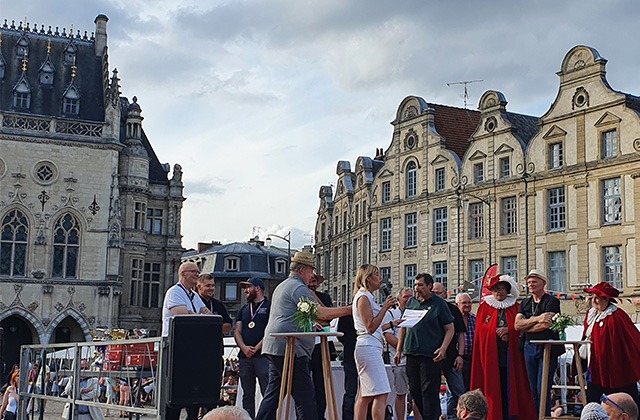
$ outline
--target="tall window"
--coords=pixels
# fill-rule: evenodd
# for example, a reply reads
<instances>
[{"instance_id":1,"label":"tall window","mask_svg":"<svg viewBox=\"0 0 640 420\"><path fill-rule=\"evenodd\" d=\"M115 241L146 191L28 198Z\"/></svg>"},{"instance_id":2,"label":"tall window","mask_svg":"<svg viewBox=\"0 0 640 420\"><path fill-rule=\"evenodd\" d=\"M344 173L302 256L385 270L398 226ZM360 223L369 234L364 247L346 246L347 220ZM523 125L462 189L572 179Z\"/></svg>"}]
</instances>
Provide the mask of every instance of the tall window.
<instances>
[{"instance_id":1,"label":"tall window","mask_svg":"<svg viewBox=\"0 0 640 420\"><path fill-rule=\"evenodd\" d=\"M343 213L343 232L346 231L347 231L348 225L348 220L347 213L345 210Z\"/></svg>"},{"instance_id":2,"label":"tall window","mask_svg":"<svg viewBox=\"0 0 640 420\"><path fill-rule=\"evenodd\" d=\"M480 183L484 181L484 164L482 163L475 163L473 169L474 167L474 182L476 183Z\"/></svg>"},{"instance_id":3,"label":"tall window","mask_svg":"<svg viewBox=\"0 0 640 420\"><path fill-rule=\"evenodd\" d=\"M383 283L387 283L390 281L391 277L391 268L389 267L381 267L380 270L380 276L382 280Z\"/></svg>"},{"instance_id":4,"label":"tall window","mask_svg":"<svg viewBox=\"0 0 640 420\"><path fill-rule=\"evenodd\" d=\"M362 262L363 264L368 262L368 254L369 244L368 235L364 234L362 238L361 245L362 243Z\"/></svg>"},{"instance_id":5,"label":"tall window","mask_svg":"<svg viewBox=\"0 0 640 420\"><path fill-rule=\"evenodd\" d=\"M500 158L499 162L500 168L500 178L506 178L510 176L511 175L510 164L510 157L502 157L504 158Z\"/></svg>"},{"instance_id":6,"label":"tall window","mask_svg":"<svg viewBox=\"0 0 640 420\"><path fill-rule=\"evenodd\" d=\"M562 142L557 142L559 143L554 143L549 145L549 169L555 169L559 168L563 166L563 146Z\"/></svg>"},{"instance_id":7,"label":"tall window","mask_svg":"<svg viewBox=\"0 0 640 420\"><path fill-rule=\"evenodd\" d=\"M405 286L413 288L415 280L415 276L417 275L417 268L416 264L408 264L410 265L405 265L404 269L405 279Z\"/></svg>"},{"instance_id":8,"label":"tall window","mask_svg":"<svg viewBox=\"0 0 640 420\"><path fill-rule=\"evenodd\" d=\"M239 300L238 297L238 283L233 281L229 281L225 283L224 287L225 295L224 299L227 301L234 301Z\"/></svg>"},{"instance_id":9,"label":"tall window","mask_svg":"<svg viewBox=\"0 0 640 420\"><path fill-rule=\"evenodd\" d=\"M621 290L623 287L623 277L622 254L622 246L608 246L603 248L603 252L604 280L616 288Z\"/></svg>"},{"instance_id":10,"label":"tall window","mask_svg":"<svg viewBox=\"0 0 640 420\"><path fill-rule=\"evenodd\" d=\"M163 209L158 209L148 208L146 214L147 214L146 219L146 232L150 234L161 235L162 231Z\"/></svg>"},{"instance_id":11,"label":"tall window","mask_svg":"<svg viewBox=\"0 0 640 420\"><path fill-rule=\"evenodd\" d=\"M417 166L415 162L411 162L407 165L406 185L406 197L409 198L415 197L417 193Z\"/></svg>"},{"instance_id":12,"label":"tall window","mask_svg":"<svg viewBox=\"0 0 640 420\"><path fill-rule=\"evenodd\" d=\"M367 206L367 202L365 201L363 201L362 206L362 221L365 222L368 220L368 216L367 213L368 211Z\"/></svg>"},{"instance_id":13,"label":"tall window","mask_svg":"<svg viewBox=\"0 0 640 420\"><path fill-rule=\"evenodd\" d=\"M0 233L0 275L17 276L24 276L25 274L29 224L27 218L20 210L14 209L4 216L2 220L2 230Z\"/></svg>"},{"instance_id":14,"label":"tall window","mask_svg":"<svg viewBox=\"0 0 640 420\"><path fill-rule=\"evenodd\" d=\"M324 221L321 225L321 241L325 241L326 239L326 224Z\"/></svg>"},{"instance_id":15,"label":"tall window","mask_svg":"<svg viewBox=\"0 0 640 420\"><path fill-rule=\"evenodd\" d=\"M356 204L354 210L353 215L354 213L355 219L355 223L356 225L360 223L360 217L359 204Z\"/></svg>"},{"instance_id":16,"label":"tall window","mask_svg":"<svg viewBox=\"0 0 640 420\"><path fill-rule=\"evenodd\" d=\"M323 274L326 278L330 275L331 271L331 253L330 251L326 251L325 253Z\"/></svg>"},{"instance_id":17,"label":"tall window","mask_svg":"<svg viewBox=\"0 0 640 420\"><path fill-rule=\"evenodd\" d=\"M142 229L145 227L146 211L146 207L145 203L141 202L134 202L134 229Z\"/></svg>"},{"instance_id":18,"label":"tall window","mask_svg":"<svg viewBox=\"0 0 640 420\"><path fill-rule=\"evenodd\" d=\"M617 140L617 132L615 129L601 133L602 147L602 158L613 158L617 156L618 143Z\"/></svg>"},{"instance_id":19,"label":"tall window","mask_svg":"<svg viewBox=\"0 0 640 420\"><path fill-rule=\"evenodd\" d=\"M337 245L335 248L334 246L333 263L333 274L336 275L338 274L338 269L339 255L340 249Z\"/></svg>"},{"instance_id":20,"label":"tall window","mask_svg":"<svg viewBox=\"0 0 640 420\"><path fill-rule=\"evenodd\" d=\"M433 277L435 282L439 282L443 284L446 290L448 287L448 272L447 261L438 261L433 263Z\"/></svg>"},{"instance_id":21,"label":"tall window","mask_svg":"<svg viewBox=\"0 0 640 420\"><path fill-rule=\"evenodd\" d=\"M159 304L160 271L161 267L161 263L154 263L144 262L142 299L141 306L151 308L157 308Z\"/></svg>"},{"instance_id":22,"label":"tall window","mask_svg":"<svg viewBox=\"0 0 640 420\"><path fill-rule=\"evenodd\" d=\"M380 222L381 237L380 238L381 242L380 251L386 251L391 250L391 246L392 224L392 218L383 218Z\"/></svg>"},{"instance_id":23,"label":"tall window","mask_svg":"<svg viewBox=\"0 0 640 420\"><path fill-rule=\"evenodd\" d=\"M434 235L434 243L446 243L448 238L448 231L447 208L445 207L434 209L434 229L433 227Z\"/></svg>"},{"instance_id":24,"label":"tall window","mask_svg":"<svg viewBox=\"0 0 640 420\"><path fill-rule=\"evenodd\" d=\"M477 286L481 286L482 277L484 276L484 261L481 259L474 259L469 261L470 266L470 275L472 283Z\"/></svg>"},{"instance_id":25,"label":"tall window","mask_svg":"<svg viewBox=\"0 0 640 420\"><path fill-rule=\"evenodd\" d=\"M506 197L501 200L501 212L502 220L501 233L504 235L514 234L517 233L517 205L516 196Z\"/></svg>"},{"instance_id":26,"label":"tall window","mask_svg":"<svg viewBox=\"0 0 640 420\"><path fill-rule=\"evenodd\" d=\"M358 266L359 266L358 259L358 240L357 238L352 240L352 248L351 252L352 256L352 270L357 270Z\"/></svg>"},{"instance_id":27,"label":"tall window","mask_svg":"<svg viewBox=\"0 0 640 420\"><path fill-rule=\"evenodd\" d=\"M518 280L517 265L517 256L508 256L502 258L502 263L501 268L504 274L512 276L516 281Z\"/></svg>"},{"instance_id":28,"label":"tall window","mask_svg":"<svg viewBox=\"0 0 640 420\"><path fill-rule=\"evenodd\" d=\"M409 248L417 246L417 213L410 213L405 215L405 247Z\"/></svg>"},{"instance_id":29,"label":"tall window","mask_svg":"<svg viewBox=\"0 0 640 420\"><path fill-rule=\"evenodd\" d=\"M549 279L550 283L549 287L551 291L558 292L562 292L566 291L566 253L563 251L559 252L551 252L548 254L549 260Z\"/></svg>"},{"instance_id":30,"label":"tall window","mask_svg":"<svg viewBox=\"0 0 640 420\"><path fill-rule=\"evenodd\" d=\"M337 235L339 231L339 217L337 214L335 217L334 230L334 234Z\"/></svg>"},{"instance_id":31,"label":"tall window","mask_svg":"<svg viewBox=\"0 0 640 420\"><path fill-rule=\"evenodd\" d=\"M135 258L131 260L131 279L130 302L130 306L136 306L141 305L142 282L143 278L143 270L144 264L142 259Z\"/></svg>"},{"instance_id":32,"label":"tall window","mask_svg":"<svg viewBox=\"0 0 640 420\"><path fill-rule=\"evenodd\" d=\"M54 228L54 247L53 262L52 277L57 278L75 278L77 275L80 239L80 227L77 219L70 214L65 214L56 221Z\"/></svg>"},{"instance_id":33,"label":"tall window","mask_svg":"<svg viewBox=\"0 0 640 420\"><path fill-rule=\"evenodd\" d=\"M445 190L446 186L446 175L445 168L437 168L435 171L435 191L439 192Z\"/></svg>"},{"instance_id":34,"label":"tall window","mask_svg":"<svg viewBox=\"0 0 640 420\"><path fill-rule=\"evenodd\" d=\"M348 254L347 245L348 244L344 243L342 245L342 250L341 273L345 273L347 270L347 264Z\"/></svg>"},{"instance_id":35,"label":"tall window","mask_svg":"<svg viewBox=\"0 0 640 420\"><path fill-rule=\"evenodd\" d=\"M609 179L602 180L602 204L603 224L609 224L620 223L622 219L621 181L620 178L613 178Z\"/></svg>"},{"instance_id":36,"label":"tall window","mask_svg":"<svg viewBox=\"0 0 640 420\"><path fill-rule=\"evenodd\" d=\"M469 222L470 232L469 230L470 239L481 239L484 235L484 219L483 215L484 209L484 205L481 201L480 203L471 203L469 206Z\"/></svg>"},{"instance_id":37,"label":"tall window","mask_svg":"<svg viewBox=\"0 0 640 420\"><path fill-rule=\"evenodd\" d=\"M549 214L548 219L549 227L549 231L561 231L565 229L566 216L565 195L564 187L558 187L556 188L552 188L548 190L548 210Z\"/></svg>"},{"instance_id":38,"label":"tall window","mask_svg":"<svg viewBox=\"0 0 640 420\"><path fill-rule=\"evenodd\" d=\"M390 181L386 181L382 183L382 203L389 203L391 200L391 183Z\"/></svg>"}]
</instances>

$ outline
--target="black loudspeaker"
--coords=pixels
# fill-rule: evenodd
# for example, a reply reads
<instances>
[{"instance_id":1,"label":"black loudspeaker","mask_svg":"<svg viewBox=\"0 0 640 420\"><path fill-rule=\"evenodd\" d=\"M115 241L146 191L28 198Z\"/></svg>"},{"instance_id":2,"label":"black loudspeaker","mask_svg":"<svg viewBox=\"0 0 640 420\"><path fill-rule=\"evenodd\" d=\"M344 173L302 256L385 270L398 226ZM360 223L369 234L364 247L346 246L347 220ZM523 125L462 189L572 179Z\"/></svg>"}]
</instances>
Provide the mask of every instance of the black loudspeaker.
<instances>
[{"instance_id":1,"label":"black loudspeaker","mask_svg":"<svg viewBox=\"0 0 640 420\"><path fill-rule=\"evenodd\" d=\"M218 315L181 315L173 317L170 321L167 390L167 404L172 407L203 406L212 406L218 404L220 395L222 362L222 317Z\"/></svg>"}]
</instances>

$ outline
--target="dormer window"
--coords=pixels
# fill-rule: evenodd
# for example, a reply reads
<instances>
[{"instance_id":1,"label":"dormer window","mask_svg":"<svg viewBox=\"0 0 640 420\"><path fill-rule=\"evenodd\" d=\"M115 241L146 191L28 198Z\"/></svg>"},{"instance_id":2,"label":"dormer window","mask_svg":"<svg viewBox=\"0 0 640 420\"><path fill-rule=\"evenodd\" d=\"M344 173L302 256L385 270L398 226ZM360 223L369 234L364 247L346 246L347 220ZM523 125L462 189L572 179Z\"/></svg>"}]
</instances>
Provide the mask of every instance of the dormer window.
<instances>
[{"instance_id":1,"label":"dormer window","mask_svg":"<svg viewBox=\"0 0 640 420\"><path fill-rule=\"evenodd\" d=\"M229 272L230 271L239 271L239 265L240 262L238 257L227 257L225 260L225 271Z\"/></svg>"},{"instance_id":2,"label":"dormer window","mask_svg":"<svg viewBox=\"0 0 640 420\"><path fill-rule=\"evenodd\" d=\"M13 96L13 108L18 111L28 111L30 108L30 91L29 87L25 81L21 81L14 89Z\"/></svg>"},{"instance_id":3,"label":"dormer window","mask_svg":"<svg viewBox=\"0 0 640 420\"><path fill-rule=\"evenodd\" d=\"M42 85L53 85L54 75L55 69L48 59L42 66L39 73L39 80Z\"/></svg>"},{"instance_id":4,"label":"dormer window","mask_svg":"<svg viewBox=\"0 0 640 420\"><path fill-rule=\"evenodd\" d=\"M27 58L29 54L29 42L27 38L23 35L19 40L17 43L16 48L16 55L19 60L21 60Z\"/></svg>"},{"instance_id":5,"label":"dormer window","mask_svg":"<svg viewBox=\"0 0 640 420\"><path fill-rule=\"evenodd\" d=\"M63 115L79 116L80 96L78 90L73 86L71 86L64 95L63 100Z\"/></svg>"},{"instance_id":6,"label":"dormer window","mask_svg":"<svg viewBox=\"0 0 640 420\"><path fill-rule=\"evenodd\" d=\"M65 50L64 51L64 57L65 63L69 65L73 65L75 64L76 56L76 50L73 44L69 44Z\"/></svg>"},{"instance_id":7,"label":"dormer window","mask_svg":"<svg viewBox=\"0 0 640 420\"><path fill-rule=\"evenodd\" d=\"M4 59L0 53L0 79L4 79L6 64Z\"/></svg>"}]
</instances>

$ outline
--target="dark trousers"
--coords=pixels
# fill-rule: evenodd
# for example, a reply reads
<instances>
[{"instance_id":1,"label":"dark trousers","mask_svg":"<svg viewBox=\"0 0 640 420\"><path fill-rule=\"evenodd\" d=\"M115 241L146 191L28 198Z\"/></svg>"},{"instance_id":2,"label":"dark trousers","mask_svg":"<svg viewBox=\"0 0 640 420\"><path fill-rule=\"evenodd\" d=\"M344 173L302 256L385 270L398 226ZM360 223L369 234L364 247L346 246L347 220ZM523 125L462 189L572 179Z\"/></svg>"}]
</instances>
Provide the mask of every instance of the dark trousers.
<instances>
[{"instance_id":1,"label":"dark trousers","mask_svg":"<svg viewBox=\"0 0 640 420\"><path fill-rule=\"evenodd\" d=\"M467 393L470 389L470 384L471 370L472 362L471 355L465 355L463 359L464 359L464 362L462 372L463 379L465 390Z\"/></svg>"},{"instance_id":2,"label":"dark trousers","mask_svg":"<svg viewBox=\"0 0 640 420\"><path fill-rule=\"evenodd\" d=\"M322 362L321 345L316 344L312 353L311 364L312 377L314 386L316 410L318 419L324 420L326 408L326 400L324 384L324 378Z\"/></svg>"},{"instance_id":3,"label":"dark trousers","mask_svg":"<svg viewBox=\"0 0 640 420\"><path fill-rule=\"evenodd\" d=\"M296 357L294 362L292 392L292 396L294 400L298 420L317 420L316 406L314 400L315 396L313 384L310 371L310 359L306 357ZM277 409L279 401L279 395L281 386L284 357L280 356L267 355L269 362L269 381L266 392L256 416L256 420L272 420L276 418Z\"/></svg>"},{"instance_id":4,"label":"dark trousers","mask_svg":"<svg viewBox=\"0 0 640 420\"><path fill-rule=\"evenodd\" d=\"M342 420L354 420L354 409L358 388L358 375L355 360L351 357L343 361L344 376L345 374L344 385L345 393L343 397L342 412Z\"/></svg>"},{"instance_id":5,"label":"dark trousers","mask_svg":"<svg viewBox=\"0 0 640 420\"><path fill-rule=\"evenodd\" d=\"M407 355L407 360L406 367L410 392L418 409L424 420L438 420L441 414L439 392L441 381L442 362L434 362L431 357L412 355Z\"/></svg>"},{"instance_id":6,"label":"dark trousers","mask_svg":"<svg viewBox=\"0 0 640 420\"><path fill-rule=\"evenodd\" d=\"M255 355L251 358L243 357L239 357L239 366L240 382L243 390L242 405L244 409L248 412L252 419L255 418L255 404L256 379L257 377L262 395L265 396L269 378L269 364L267 358L261 355Z\"/></svg>"}]
</instances>

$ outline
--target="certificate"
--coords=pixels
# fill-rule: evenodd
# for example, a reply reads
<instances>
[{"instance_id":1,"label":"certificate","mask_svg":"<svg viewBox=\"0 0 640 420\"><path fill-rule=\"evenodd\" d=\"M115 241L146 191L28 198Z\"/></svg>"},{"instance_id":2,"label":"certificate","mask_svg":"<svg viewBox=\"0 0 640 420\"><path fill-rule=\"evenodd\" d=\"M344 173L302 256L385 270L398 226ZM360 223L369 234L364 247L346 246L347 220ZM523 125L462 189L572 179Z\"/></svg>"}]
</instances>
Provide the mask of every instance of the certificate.
<instances>
[{"instance_id":1,"label":"certificate","mask_svg":"<svg viewBox=\"0 0 640 420\"><path fill-rule=\"evenodd\" d=\"M410 328L414 326L427 314L428 310L412 310L409 309L405 310L402 318L403 322L398 325L401 327Z\"/></svg>"}]
</instances>

